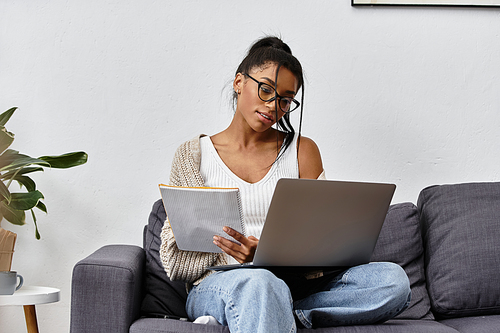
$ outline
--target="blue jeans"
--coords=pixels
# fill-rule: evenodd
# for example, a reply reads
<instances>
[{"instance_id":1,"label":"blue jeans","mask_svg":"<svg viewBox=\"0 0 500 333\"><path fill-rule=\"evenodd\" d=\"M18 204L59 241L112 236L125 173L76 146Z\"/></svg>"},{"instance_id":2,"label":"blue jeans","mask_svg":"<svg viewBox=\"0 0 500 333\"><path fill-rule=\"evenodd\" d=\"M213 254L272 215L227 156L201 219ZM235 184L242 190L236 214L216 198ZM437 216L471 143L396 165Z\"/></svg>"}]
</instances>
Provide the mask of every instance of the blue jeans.
<instances>
[{"instance_id":1,"label":"blue jeans","mask_svg":"<svg viewBox=\"0 0 500 333\"><path fill-rule=\"evenodd\" d=\"M408 278L401 267L392 263L371 263L350 268L338 275L333 275L329 281L318 290L302 299L293 302L290 290L286 283L267 270L263 269L238 269L212 274L189 292L186 307L188 315L191 320L208 315L215 317L220 324L228 326L232 333L262 332L284 332L288 333L297 331L295 316L305 328L379 323L387 320L402 312L410 303L410 290Z\"/></svg>"}]
</instances>

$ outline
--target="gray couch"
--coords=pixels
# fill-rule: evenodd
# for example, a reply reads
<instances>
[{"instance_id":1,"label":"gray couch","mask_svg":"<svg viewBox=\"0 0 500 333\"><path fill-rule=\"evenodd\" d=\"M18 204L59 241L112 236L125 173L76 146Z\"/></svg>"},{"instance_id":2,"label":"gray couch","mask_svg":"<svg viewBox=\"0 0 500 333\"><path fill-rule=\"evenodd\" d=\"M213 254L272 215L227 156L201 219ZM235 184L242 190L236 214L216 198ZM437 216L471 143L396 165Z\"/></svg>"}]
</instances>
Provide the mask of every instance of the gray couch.
<instances>
[{"instance_id":1,"label":"gray couch","mask_svg":"<svg viewBox=\"0 0 500 333\"><path fill-rule=\"evenodd\" d=\"M394 204L390 208L371 261L389 261L397 263L404 268L411 282L412 300L409 308L394 319L379 325L335 327L310 330L299 328L299 332L337 333L342 332L423 332L466 332L475 333L500 331L500 183L471 183L428 187L420 193L416 206L411 203ZM160 200L154 204L148 224L145 229L143 247L124 245L114 245L104 246L75 265L72 278L71 333L95 332L230 332L226 327L194 324L184 320L167 319L174 316L185 317L184 304L186 297L183 283L169 281L161 265L158 251L160 244L159 234L166 215Z\"/></svg>"}]
</instances>

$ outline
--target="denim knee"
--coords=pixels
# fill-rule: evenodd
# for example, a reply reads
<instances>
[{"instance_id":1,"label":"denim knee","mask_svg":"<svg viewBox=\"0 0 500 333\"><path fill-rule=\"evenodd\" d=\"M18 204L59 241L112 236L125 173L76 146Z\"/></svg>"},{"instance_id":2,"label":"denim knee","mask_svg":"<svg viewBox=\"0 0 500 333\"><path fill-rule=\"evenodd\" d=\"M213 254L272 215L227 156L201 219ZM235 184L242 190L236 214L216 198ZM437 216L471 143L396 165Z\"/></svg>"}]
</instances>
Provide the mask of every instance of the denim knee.
<instances>
[{"instance_id":1,"label":"denim knee","mask_svg":"<svg viewBox=\"0 0 500 333\"><path fill-rule=\"evenodd\" d=\"M186 309L190 318L195 318L206 315L214 316L218 322L230 328L231 332L295 332L296 328L292 310L293 310L291 294L286 284L269 271L261 269L239 269L230 271L219 272L208 277L197 286L189 293Z\"/></svg>"},{"instance_id":2,"label":"denim knee","mask_svg":"<svg viewBox=\"0 0 500 333\"><path fill-rule=\"evenodd\" d=\"M392 305L399 309L399 313L408 307L411 297L410 283L407 275L403 268L395 263L387 262L381 262L372 264L380 265L378 269L380 278L380 283L385 285L384 289L386 289L388 295L391 295Z\"/></svg>"},{"instance_id":3,"label":"denim knee","mask_svg":"<svg viewBox=\"0 0 500 333\"><path fill-rule=\"evenodd\" d=\"M261 293L269 295L270 294L276 294L278 297L283 296L289 297L290 293L289 289L285 282L277 277L269 271L264 269L244 269L239 272L238 278L235 282L234 289L240 291L247 289L251 294Z\"/></svg>"},{"instance_id":4,"label":"denim knee","mask_svg":"<svg viewBox=\"0 0 500 333\"><path fill-rule=\"evenodd\" d=\"M383 265L383 271L385 274L386 282L393 290L395 294L406 295L410 292L410 283L408 277L406 273L402 267L394 263L388 262L380 263L378 264Z\"/></svg>"}]
</instances>

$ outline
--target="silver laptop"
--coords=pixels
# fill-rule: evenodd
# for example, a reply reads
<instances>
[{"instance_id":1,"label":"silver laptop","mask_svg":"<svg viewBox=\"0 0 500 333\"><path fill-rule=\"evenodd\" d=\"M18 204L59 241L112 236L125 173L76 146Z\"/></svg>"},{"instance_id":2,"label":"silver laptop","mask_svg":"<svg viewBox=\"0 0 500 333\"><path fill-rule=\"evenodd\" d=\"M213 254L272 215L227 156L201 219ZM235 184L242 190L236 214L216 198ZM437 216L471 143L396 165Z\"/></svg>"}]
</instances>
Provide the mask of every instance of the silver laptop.
<instances>
[{"instance_id":1,"label":"silver laptop","mask_svg":"<svg viewBox=\"0 0 500 333\"><path fill-rule=\"evenodd\" d=\"M299 179L279 179L268 212L253 262L248 264L209 267L215 270L224 270L242 267L268 267L280 266L290 267L305 266L318 268L335 267L351 267L369 262L394 193L396 186L391 184Z\"/></svg>"}]
</instances>

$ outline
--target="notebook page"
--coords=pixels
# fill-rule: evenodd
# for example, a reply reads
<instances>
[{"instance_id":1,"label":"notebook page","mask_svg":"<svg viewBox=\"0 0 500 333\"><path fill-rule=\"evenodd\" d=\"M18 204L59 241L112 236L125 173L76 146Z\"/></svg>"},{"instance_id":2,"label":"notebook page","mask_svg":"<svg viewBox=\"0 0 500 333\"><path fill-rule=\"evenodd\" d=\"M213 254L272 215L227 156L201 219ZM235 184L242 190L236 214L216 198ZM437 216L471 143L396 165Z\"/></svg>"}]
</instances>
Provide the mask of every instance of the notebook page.
<instances>
[{"instance_id":1,"label":"notebook page","mask_svg":"<svg viewBox=\"0 0 500 333\"><path fill-rule=\"evenodd\" d=\"M213 236L218 235L234 241L230 236L223 232L222 228L226 226L230 227L239 232L245 235L245 230L242 213L239 188L221 188L195 187L195 188L160 185L160 189L164 205L178 248L182 250L219 253L223 251L213 243Z\"/></svg>"}]
</instances>

